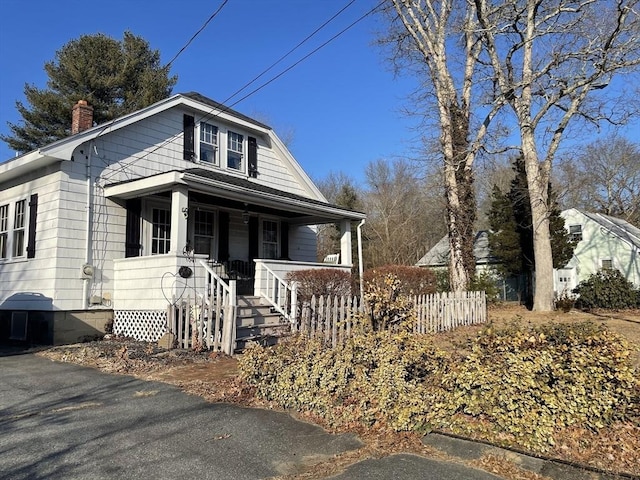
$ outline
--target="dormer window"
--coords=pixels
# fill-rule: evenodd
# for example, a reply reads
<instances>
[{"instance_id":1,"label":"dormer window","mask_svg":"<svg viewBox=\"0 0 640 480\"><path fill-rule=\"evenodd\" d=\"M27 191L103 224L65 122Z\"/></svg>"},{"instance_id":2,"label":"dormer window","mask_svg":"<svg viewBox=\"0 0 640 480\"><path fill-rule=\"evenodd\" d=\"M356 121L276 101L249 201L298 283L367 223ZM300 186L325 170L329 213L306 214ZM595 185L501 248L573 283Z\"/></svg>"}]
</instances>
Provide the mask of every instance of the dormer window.
<instances>
[{"instance_id":1,"label":"dormer window","mask_svg":"<svg viewBox=\"0 0 640 480\"><path fill-rule=\"evenodd\" d=\"M243 170L243 135L228 130L227 139L227 167L233 169L241 171Z\"/></svg>"},{"instance_id":2,"label":"dormer window","mask_svg":"<svg viewBox=\"0 0 640 480\"><path fill-rule=\"evenodd\" d=\"M206 163L217 165L218 161L217 151L218 147L218 128L214 125L203 122L200 125L200 137L199 160Z\"/></svg>"}]
</instances>

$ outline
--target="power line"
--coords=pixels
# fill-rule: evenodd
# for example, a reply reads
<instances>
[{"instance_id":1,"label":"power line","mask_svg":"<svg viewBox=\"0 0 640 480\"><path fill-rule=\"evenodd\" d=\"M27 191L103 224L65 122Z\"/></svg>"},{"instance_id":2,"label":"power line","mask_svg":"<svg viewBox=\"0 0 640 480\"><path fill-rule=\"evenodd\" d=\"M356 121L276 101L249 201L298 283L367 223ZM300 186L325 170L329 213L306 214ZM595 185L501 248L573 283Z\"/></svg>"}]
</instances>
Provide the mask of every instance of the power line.
<instances>
[{"instance_id":1,"label":"power line","mask_svg":"<svg viewBox=\"0 0 640 480\"><path fill-rule=\"evenodd\" d=\"M248 87L277 65L291 54L314 36L321 30L341 14L357 0L352 0L310 34L301 41L295 46L255 77L235 92L222 102L224 104L230 100Z\"/></svg>"},{"instance_id":2,"label":"power line","mask_svg":"<svg viewBox=\"0 0 640 480\"><path fill-rule=\"evenodd\" d=\"M193 41L207 26L217 15L228 2L228 0L224 0L222 4L218 8L206 21L202 26L188 41L175 55L164 67L168 70L171 65L181 54Z\"/></svg>"},{"instance_id":3,"label":"power line","mask_svg":"<svg viewBox=\"0 0 640 480\"><path fill-rule=\"evenodd\" d=\"M271 66L225 100L225 101L214 115L216 108L212 107L208 112L202 115L197 121L200 122L214 118L227 111L242 101L256 93L291 70L317 52L342 35L381 7L387 0L382 0L375 6L346 27L281 72L230 105L225 105L227 101L236 95L254 82L274 66L282 60L280 59ZM102 181L106 181L122 171L123 172L134 163L147 157L158 150L170 144L178 138L183 132L178 132L154 148L150 151L139 157L135 157L131 163L122 166L104 177ZM314 35L317 31L325 26L355 1L353 0L348 4L329 20L301 42L289 52L281 58L284 58Z\"/></svg>"}]
</instances>

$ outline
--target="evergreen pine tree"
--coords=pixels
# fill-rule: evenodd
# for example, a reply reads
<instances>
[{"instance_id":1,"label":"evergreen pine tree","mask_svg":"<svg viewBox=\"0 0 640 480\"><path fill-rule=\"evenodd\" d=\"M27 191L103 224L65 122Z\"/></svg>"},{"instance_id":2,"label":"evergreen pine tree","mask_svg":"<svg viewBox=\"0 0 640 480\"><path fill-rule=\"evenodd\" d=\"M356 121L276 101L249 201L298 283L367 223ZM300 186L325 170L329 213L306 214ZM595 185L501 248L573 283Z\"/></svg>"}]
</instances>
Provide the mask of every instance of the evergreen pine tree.
<instances>
[{"instance_id":1,"label":"evergreen pine tree","mask_svg":"<svg viewBox=\"0 0 640 480\"><path fill-rule=\"evenodd\" d=\"M70 135L72 106L79 100L86 100L93 108L94 121L99 124L147 106L169 96L177 80L176 76L169 77L169 68L161 65L159 51L151 50L147 41L126 31L121 42L103 34L85 35L69 42L56 52L55 59L45 64L44 69L48 75L47 88L41 89L26 83L24 91L28 106L17 100L16 107L23 120L18 124L8 123L12 134L0 136L13 150L24 153Z\"/></svg>"}]
</instances>

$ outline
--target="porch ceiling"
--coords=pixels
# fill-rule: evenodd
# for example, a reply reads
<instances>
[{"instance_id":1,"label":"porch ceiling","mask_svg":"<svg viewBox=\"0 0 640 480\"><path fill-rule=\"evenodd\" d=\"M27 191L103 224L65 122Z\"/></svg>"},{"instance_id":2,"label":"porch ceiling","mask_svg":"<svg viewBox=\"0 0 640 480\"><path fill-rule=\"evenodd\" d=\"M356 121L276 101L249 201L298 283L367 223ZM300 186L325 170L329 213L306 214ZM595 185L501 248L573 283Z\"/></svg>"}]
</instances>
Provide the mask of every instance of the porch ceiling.
<instances>
[{"instance_id":1,"label":"porch ceiling","mask_svg":"<svg viewBox=\"0 0 640 480\"><path fill-rule=\"evenodd\" d=\"M248 179L199 168L194 168L183 171L174 171L140 179L105 186L105 196L114 198L129 199L170 190L175 185L186 185L191 192L198 192L223 200L223 206L243 209L246 202L249 212L267 212L287 217L289 224L316 224L329 223L344 219L357 221L367 217L364 213L349 210L324 202L268 187Z\"/></svg>"}]
</instances>

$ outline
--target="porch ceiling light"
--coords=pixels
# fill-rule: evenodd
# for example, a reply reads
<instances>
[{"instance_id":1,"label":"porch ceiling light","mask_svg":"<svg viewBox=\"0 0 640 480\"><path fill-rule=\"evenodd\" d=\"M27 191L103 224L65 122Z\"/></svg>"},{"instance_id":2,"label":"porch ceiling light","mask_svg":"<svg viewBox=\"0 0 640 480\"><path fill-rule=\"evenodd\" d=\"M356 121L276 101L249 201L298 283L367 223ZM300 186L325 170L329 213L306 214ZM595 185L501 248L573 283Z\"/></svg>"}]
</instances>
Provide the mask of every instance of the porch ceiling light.
<instances>
[{"instance_id":1,"label":"porch ceiling light","mask_svg":"<svg viewBox=\"0 0 640 480\"><path fill-rule=\"evenodd\" d=\"M243 213L242 214L242 220L245 225L249 223L250 215L247 208L247 204L245 204L245 209Z\"/></svg>"}]
</instances>

